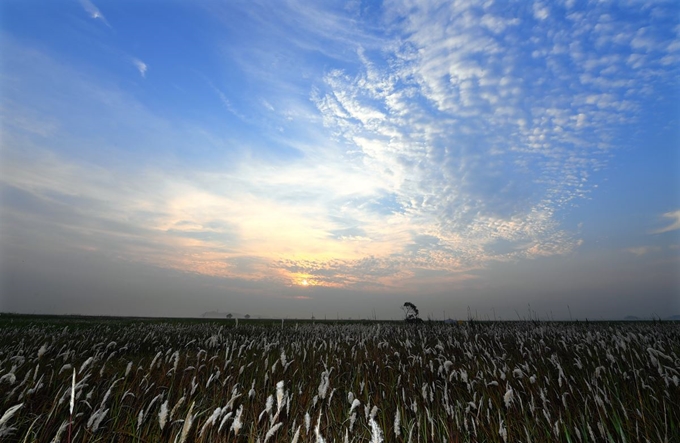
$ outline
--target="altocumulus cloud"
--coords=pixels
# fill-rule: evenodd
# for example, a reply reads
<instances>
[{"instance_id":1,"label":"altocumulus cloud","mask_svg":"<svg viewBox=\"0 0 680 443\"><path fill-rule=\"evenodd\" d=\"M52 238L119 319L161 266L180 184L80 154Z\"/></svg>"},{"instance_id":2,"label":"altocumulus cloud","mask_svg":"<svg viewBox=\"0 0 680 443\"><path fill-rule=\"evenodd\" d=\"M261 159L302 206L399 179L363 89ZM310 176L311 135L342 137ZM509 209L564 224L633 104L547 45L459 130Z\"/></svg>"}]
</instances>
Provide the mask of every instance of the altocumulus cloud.
<instances>
[{"instance_id":1,"label":"altocumulus cloud","mask_svg":"<svg viewBox=\"0 0 680 443\"><path fill-rule=\"evenodd\" d=\"M96 167L97 159L74 159L36 132L29 137L43 148L27 150L23 128L42 125L8 121L2 183L54 216L54 229L73 246L170 268L239 279L362 289L422 287L427 281L452 282L470 279L491 263L572 254L581 244L580 232L563 227L560 218L594 189L594 176L616 152L615 138L644 111L641 103L659 86L676 80L678 72L678 27L653 26L662 10L631 4L590 4L578 10L569 2L477 4L388 0L369 18L359 8L328 12L316 7L285 4L274 17L255 7L244 15L270 36L250 39L247 48L229 47L227 60L277 93L247 98L253 107L246 108L235 92L210 79L200 79L216 103L239 120L239 127L226 143L217 132L190 121L178 123L140 103L138 96L101 83L34 52L30 53L74 100L50 113L58 120L50 126L57 137L77 123L92 129L127 147L126 158L136 165ZM190 153L228 145L230 156L222 169L191 162ZM6 219L21 229L29 209L13 207ZM82 1L92 18L106 20L91 2ZM323 54L322 68L309 65L308 54ZM149 146L163 146L166 161L157 161L157 151L145 153ZM678 228L678 212L665 214L674 221L658 233ZM91 146L85 136L70 138L75 146ZM146 63L132 59L142 77L146 77ZM284 146L286 155L264 149L264 145ZM281 69L286 60L296 68ZM101 110L105 119L92 120ZM182 159L170 167L172 156Z\"/></svg>"},{"instance_id":2,"label":"altocumulus cloud","mask_svg":"<svg viewBox=\"0 0 680 443\"><path fill-rule=\"evenodd\" d=\"M603 167L614 146L610 141L614 133L638 117L638 102L649 93L648 74L669 82L671 73L664 66L669 58L677 57L677 34L654 31L643 23L616 19L606 5L576 12L567 4L539 4L509 7L469 5L457 2L445 3L388 1L391 14L386 24L397 36L378 49L357 51L362 66L356 70L331 70L325 77L325 87L313 96L327 126L352 148L352 162L382 179L381 190L393 196L398 212L380 218L380 222L410 228L411 236L403 239L385 259L400 270L428 269L454 271L482 266L490 261L567 254L580 245L578 233L561 230L557 215L590 193L592 173ZM422 233L437 240L416 250L410 247ZM515 245L502 250L492 247L500 241ZM359 224L366 233L373 229L365 220ZM534 14L525 14L527 6Z\"/></svg>"}]
</instances>

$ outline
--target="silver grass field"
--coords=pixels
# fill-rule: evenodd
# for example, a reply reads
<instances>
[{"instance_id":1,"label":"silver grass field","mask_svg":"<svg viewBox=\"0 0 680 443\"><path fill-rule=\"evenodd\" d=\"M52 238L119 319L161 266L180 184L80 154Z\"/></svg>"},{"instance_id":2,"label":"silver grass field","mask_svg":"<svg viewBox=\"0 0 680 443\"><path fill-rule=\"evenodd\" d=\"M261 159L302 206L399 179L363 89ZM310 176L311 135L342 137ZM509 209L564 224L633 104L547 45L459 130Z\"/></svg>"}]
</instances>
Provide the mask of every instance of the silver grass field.
<instances>
[{"instance_id":1,"label":"silver grass field","mask_svg":"<svg viewBox=\"0 0 680 443\"><path fill-rule=\"evenodd\" d=\"M609 323L605 322L466 322L452 325L430 322L414 326L395 322L376 323L241 321L78 319L3 317L0 321L0 442L158 442L537 442L680 442L680 325L672 322Z\"/></svg>"}]
</instances>

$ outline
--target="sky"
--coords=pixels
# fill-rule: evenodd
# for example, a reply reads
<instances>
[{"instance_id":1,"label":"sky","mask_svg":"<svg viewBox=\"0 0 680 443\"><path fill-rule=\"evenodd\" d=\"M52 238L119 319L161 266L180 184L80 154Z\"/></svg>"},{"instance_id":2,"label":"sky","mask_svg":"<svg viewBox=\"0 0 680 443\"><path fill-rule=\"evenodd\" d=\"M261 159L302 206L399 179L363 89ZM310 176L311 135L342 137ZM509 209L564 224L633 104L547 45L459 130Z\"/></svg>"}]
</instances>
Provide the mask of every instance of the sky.
<instances>
[{"instance_id":1,"label":"sky","mask_svg":"<svg viewBox=\"0 0 680 443\"><path fill-rule=\"evenodd\" d=\"M197 316L209 311L276 318L404 318L400 308L406 300L417 305L423 318L495 318L612 319L632 315L644 318L680 315L680 4L676 1L479 1L447 0L323 1L280 0L217 1L8 0L0 3L0 312L159 316Z\"/></svg>"}]
</instances>

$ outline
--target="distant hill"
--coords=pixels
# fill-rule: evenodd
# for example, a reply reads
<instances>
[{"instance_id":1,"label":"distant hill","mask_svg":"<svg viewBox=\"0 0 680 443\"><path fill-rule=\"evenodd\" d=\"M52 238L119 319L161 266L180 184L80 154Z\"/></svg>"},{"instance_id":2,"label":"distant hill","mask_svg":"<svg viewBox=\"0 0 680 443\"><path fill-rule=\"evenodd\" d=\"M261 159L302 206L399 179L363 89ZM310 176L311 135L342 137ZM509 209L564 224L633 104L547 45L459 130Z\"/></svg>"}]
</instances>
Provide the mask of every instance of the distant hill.
<instances>
[{"instance_id":1,"label":"distant hill","mask_svg":"<svg viewBox=\"0 0 680 443\"><path fill-rule=\"evenodd\" d=\"M666 320L669 320L680 321L680 315L672 315L674 316L667 317Z\"/></svg>"},{"instance_id":2,"label":"distant hill","mask_svg":"<svg viewBox=\"0 0 680 443\"><path fill-rule=\"evenodd\" d=\"M624 317L624 320L631 321L636 321L640 320L640 318L636 316L628 316Z\"/></svg>"}]
</instances>

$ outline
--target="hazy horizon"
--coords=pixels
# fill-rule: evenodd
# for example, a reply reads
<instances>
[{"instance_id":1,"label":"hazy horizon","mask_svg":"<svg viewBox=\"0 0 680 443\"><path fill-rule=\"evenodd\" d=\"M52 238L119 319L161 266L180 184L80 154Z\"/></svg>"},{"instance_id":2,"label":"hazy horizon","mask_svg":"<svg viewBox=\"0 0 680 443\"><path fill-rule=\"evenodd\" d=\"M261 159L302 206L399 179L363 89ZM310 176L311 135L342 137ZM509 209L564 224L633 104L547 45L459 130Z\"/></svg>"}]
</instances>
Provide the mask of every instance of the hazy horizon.
<instances>
[{"instance_id":1,"label":"hazy horizon","mask_svg":"<svg viewBox=\"0 0 680 443\"><path fill-rule=\"evenodd\" d=\"M513 320L533 310L541 319L618 319L628 316L665 318L680 313L680 3L649 0L595 4L581 1L483 3L406 0L337 2L265 1L132 2L76 1L2 2L0 13L0 312L191 317L215 310L275 318L368 318L397 319L406 300L417 305L423 318L467 318L468 307L481 318Z\"/></svg>"}]
</instances>

